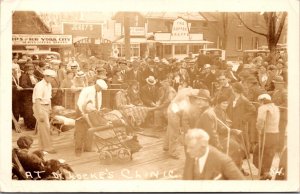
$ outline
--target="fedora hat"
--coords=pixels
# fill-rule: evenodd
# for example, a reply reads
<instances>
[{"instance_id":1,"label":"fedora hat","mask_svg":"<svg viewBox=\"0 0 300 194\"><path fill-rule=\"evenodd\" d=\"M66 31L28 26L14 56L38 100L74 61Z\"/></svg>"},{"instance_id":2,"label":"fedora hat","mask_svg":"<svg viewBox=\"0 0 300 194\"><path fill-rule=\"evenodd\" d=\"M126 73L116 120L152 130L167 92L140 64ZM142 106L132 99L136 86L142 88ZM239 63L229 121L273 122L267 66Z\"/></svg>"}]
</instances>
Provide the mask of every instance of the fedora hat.
<instances>
[{"instance_id":1,"label":"fedora hat","mask_svg":"<svg viewBox=\"0 0 300 194\"><path fill-rule=\"evenodd\" d=\"M45 69L43 73L45 76L56 77L56 72L50 69L46 69L46 71Z\"/></svg>"},{"instance_id":2,"label":"fedora hat","mask_svg":"<svg viewBox=\"0 0 300 194\"><path fill-rule=\"evenodd\" d=\"M285 83L283 77L281 76L275 76L275 78L271 81L274 83L280 84L284 84Z\"/></svg>"},{"instance_id":3,"label":"fedora hat","mask_svg":"<svg viewBox=\"0 0 300 194\"><path fill-rule=\"evenodd\" d=\"M154 77L155 76L148 76L150 77L146 78L146 82L150 85L155 85L157 81L156 80Z\"/></svg>"},{"instance_id":4,"label":"fedora hat","mask_svg":"<svg viewBox=\"0 0 300 194\"><path fill-rule=\"evenodd\" d=\"M210 100L210 94L209 90L203 89L198 89L200 90L195 90L195 91L191 93L190 97L201 99L210 101L208 100Z\"/></svg>"}]
</instances>

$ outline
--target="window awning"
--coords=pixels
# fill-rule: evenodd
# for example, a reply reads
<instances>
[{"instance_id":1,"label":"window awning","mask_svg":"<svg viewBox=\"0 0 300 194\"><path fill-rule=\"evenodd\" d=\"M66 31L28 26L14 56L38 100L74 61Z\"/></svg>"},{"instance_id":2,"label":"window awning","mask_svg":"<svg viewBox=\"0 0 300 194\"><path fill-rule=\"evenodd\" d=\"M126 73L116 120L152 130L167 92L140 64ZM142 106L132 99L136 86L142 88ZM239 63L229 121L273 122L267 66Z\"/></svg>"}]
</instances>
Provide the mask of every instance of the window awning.
<instances>
[{"instance_id":1,"label":"window awning","mask_svg":"<svg viewBox=\"0 0 300 194\"><path fill-rule=\"evenodd\" d=\"M162 41L155 41L163 44L211 44L214 42L202 40L164 40Z\"/></svg>"},{"instance_id":2,"label":"window awning","mask_svg":"<svg viewBox=\"0 0 300 194\"><path fill-rule=\"evenodd\" d=\"M145 38L130 38L130 42L131 44L134 43L132 44L137 43L143 43L154 42L150 40L150 41ZM122 43L120 44L124 43L124 38L122 38L118 40L113 43Z\"/></svg>"}]
</instances>

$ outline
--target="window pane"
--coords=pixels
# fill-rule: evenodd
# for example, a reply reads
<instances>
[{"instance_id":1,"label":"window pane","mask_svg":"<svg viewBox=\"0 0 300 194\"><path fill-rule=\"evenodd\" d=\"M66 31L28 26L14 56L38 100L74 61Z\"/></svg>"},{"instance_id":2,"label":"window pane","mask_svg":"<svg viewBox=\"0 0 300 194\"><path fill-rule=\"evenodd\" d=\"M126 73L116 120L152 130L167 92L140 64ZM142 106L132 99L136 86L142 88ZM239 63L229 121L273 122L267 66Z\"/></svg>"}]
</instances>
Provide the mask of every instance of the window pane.
<instances>
[{"instance_id":1,"label":"window pane","mask_svg":"<svg viewBox=\"0 0 300 194\"><path fill-rule=\"evenodd\" d=\"M180 46L175 46L175 54L180 54L181 53L181 49Z\"/></svg>"},{"instance_id":2,"label":"window pane","mask_svg":"<svg viewBox=\"0 0 300 194\"><path fill-rule=\"evenodd\" d=\"M170 55L168 54L172 54L172 51L171 53L172 49L172 46L170 45L164 45L164 53Z\"/></svg>"}]
</instances>

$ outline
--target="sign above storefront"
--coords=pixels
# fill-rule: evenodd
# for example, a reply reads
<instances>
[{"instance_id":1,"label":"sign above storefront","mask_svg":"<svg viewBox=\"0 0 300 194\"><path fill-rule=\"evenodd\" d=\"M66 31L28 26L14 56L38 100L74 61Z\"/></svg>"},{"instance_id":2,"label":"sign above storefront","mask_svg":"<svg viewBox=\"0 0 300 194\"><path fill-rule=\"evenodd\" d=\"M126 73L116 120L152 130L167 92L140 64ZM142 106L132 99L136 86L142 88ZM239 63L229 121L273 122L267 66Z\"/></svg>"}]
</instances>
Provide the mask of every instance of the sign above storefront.
<instances>
[{"instance_id":1,"label":"sign above storefront","mask_svg":"<svg viewBox=\"0 0 300 194\"><path fill-rule=\"evenodd\" d=\"M133 36L145 36L145 27L130 27L130 35Z\"/></svg>"},{"instance_id":2,"label":"sign above storefront","mask_svg":"<svg viewBox=\"0 0 300 194\"><path fill-rule=\"evenodd\" d=\"M171 40L190 40L189 31L189 27L187 21L181 18L177 18L173 23L171 35Z\"/></svg>"},{"instance_id":3,"label":"sign above storefront","mask_svg":"<svg viewBox=\"0 0 300 194\"><path fill-rule=\"evenodd\" d=\"M63 33L66 34L70 34L74 36L85 36L91 38L100 38L102 35L102 24L98 23L63 23Z\"/></svg>"},{"instance_id":4,"label":"sign above storefront","mask_svg":"<svg viewBox=\"0 0 300 194\"><path fill-rule=\"evenodd\" d=\"M12 44L15 45L71 45L72 43L72 36L70 35L45 35L27 34L13 34L12 37Z\"/></svg>"}]
</instances>

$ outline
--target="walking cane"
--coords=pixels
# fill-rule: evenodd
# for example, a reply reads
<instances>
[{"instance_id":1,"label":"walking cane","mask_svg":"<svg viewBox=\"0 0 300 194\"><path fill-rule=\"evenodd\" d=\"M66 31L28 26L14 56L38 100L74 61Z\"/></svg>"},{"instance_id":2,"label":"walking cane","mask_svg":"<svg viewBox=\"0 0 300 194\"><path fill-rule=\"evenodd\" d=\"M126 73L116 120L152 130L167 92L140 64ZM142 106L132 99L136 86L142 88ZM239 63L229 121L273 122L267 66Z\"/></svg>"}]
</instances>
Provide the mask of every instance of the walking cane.
<instances>
[{"instance_id":1,"label":"walking cane","mask_svg":"<svg viewBox=\"0 0 300 194\"><path fill-rule=\"evenodd\" d=\"M219 119L217 117L217 121L223 125L227 130L227 142L226 151L226 155L229 155L229 151L230 139L230 133L231 129L224 123Z\"/></svg>"},{"instance_id":2,"label":"walking cane","mask_svg":"<svg viewBox=\"0 0 300 194\"><path fill-rule=\"evenodd\" d=\"M262 168L262 164L264 152L265 140L265 132L263 132L263 135L261 149L261 155L259 159L259 176L260 176Z\"/></svg>"},{"instance_id":3,"label":"walking cane","mask_svg":"<svg viewBox=\"0 0 300 194\"><path fill-rule=\"evenodd\" d=\"M265 140L265 134L266 124L268 120L268 115L269 111L267 111L265 124L264 127L263 132L262 130L262 134L263 136L261 140L261 134L259 134L259 146L260 144L259 149L259 176L261 176L262 164L264 152Z\"/></svg>"},{"instance_id":4,"label":"walking cane","mask_svg":"<svg viewBox=\"0 0 300 194\"><path fill-rule=\"evenodd\" d=\"M249 160L249 155L248 151L246 147L245 141L243 135L244 134L239 133L242 137L243 144L244 148L246 151L246 158L248 166L250 171L251 178L253 181L253 175ZM229 131L228 134L229 135L227 141L227 156L229 153L229 145L230 135L230 131L231 129L224 123L219 119L217 117L217 121L225 127L227 127L225 128Z\"/></svg>"},{"instance_id":5,"label":"walking cane","mask_svg":"<svg viewBox=\"0 0 300 194\"><path fill-rule=\"evenodd\" d=\"M240 134L242 138L243 144L246 151L246 157L248 166L250 171L251 178L253 181L253 175L249 160L249 153L247 148L246 145L243 134L241 132Z\"/></svg>"}]
</instances>

